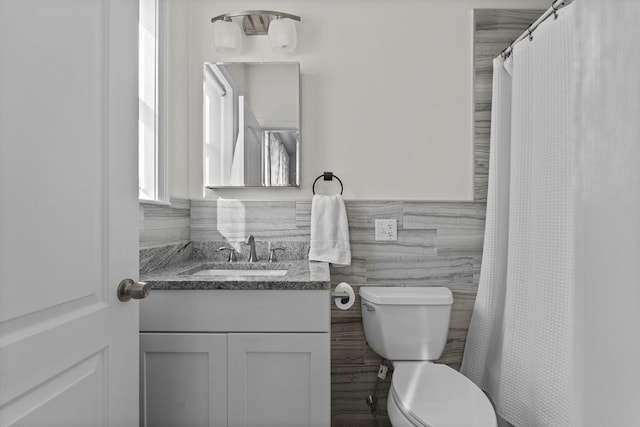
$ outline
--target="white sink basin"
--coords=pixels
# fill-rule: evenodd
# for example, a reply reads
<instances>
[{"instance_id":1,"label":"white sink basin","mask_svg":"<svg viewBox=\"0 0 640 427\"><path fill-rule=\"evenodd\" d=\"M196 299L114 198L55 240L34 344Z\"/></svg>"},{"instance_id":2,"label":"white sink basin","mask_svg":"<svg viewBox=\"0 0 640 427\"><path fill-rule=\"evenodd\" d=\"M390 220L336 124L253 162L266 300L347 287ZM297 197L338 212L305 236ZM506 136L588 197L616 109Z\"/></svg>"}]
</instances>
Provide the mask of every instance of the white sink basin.
<instances>
[{"instance_id":1,"label":"white sink basin","mask_svg":"<svg viewBox=\"0 0 640 427\"><path fill-rule=\"evenodd\" d=\"M256 270L248 269L204 269L191 274L193 276L232 276L236 277L257 276L284 276L288 270L280 269L265 270L265 269Z\"/></svg>"},{"instance_id":2,"label":"white sink basin","mask_svg":"<svg viewBox=\"0 0 640 427\"><path fill-rule=\"evenodd\" d=\"M239 263L205 262L177 274L182 275L205 277L273 277L284 276L289 272L290 265L286 263Z\"/></svg>"}]
</instances>

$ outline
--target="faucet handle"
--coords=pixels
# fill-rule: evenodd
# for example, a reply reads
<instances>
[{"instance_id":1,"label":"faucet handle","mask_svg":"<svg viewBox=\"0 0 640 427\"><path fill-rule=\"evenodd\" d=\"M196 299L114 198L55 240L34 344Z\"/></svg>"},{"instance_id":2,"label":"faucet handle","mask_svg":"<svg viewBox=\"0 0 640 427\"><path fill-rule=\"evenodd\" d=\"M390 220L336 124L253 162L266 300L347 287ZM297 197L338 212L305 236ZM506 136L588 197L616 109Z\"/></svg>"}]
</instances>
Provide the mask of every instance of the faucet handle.
<instances>
[{"instance_id":1,"label":"faucet handle","mask_svg":"<svg viewBox=\"0 0 640 427\"><path fill-rule=\"evenodd\" d=\"M268 261L271 262L277 262L276 253L277 250L287 251L285 247L270 247L269 250L269 257Z\"/></svg>"},{"instance_id":2,"label":"faucet handle","mask_svg":"<svg viewBox=\"0 0 640 427\"><path fill-rule=\"evenodd\" d=\"M224 246L226 247L221 247L217 249L217 251L221 251L225 250L229 251L228 263L229 262L235 262L237 261L237 257L235 248Z\"/></svg>"}]
</instances>

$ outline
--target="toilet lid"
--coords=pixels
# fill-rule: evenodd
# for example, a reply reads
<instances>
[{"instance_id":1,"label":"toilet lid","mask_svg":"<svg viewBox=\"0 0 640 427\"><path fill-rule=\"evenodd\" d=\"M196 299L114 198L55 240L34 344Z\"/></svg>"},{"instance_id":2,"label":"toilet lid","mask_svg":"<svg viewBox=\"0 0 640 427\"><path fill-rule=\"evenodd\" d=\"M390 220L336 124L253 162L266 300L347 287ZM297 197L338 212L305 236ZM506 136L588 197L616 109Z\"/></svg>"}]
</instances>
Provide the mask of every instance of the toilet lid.
<instances>
[{"instance_id":1,"label":"toilet lid","mask_svg":"<svg viewBox=\"0 0 640 427\"><path fill-rule=\"evenodd\" d=\"M426 362L398 362L395 367L392 379L391 391L399 408L409 419L418 421L423 425L438 427L448 426L483 427L496 426L496 417L490 401L476 385L462 374L445 365Z\"/></svg>"}]
</instances>

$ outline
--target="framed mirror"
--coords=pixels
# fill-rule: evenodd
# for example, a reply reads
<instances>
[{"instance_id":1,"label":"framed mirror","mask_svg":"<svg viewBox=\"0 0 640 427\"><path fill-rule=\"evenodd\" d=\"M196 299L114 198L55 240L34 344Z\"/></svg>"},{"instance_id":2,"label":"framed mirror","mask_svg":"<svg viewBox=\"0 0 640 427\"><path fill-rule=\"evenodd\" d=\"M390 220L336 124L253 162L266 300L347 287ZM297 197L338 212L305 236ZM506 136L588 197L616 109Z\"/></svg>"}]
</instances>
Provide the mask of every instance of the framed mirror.
<instances>
[{"instance_id":1,"label":"framed mirror","mask_svg":"<svg viewBox=\"0 0 640 427\"><path fill-rule=\"evenodd\" d=\"M300 88L298 63L204 63L203 94L204 185L208 188L251 187L298 187L300 172Z\"/></svg>"}]
</instances>

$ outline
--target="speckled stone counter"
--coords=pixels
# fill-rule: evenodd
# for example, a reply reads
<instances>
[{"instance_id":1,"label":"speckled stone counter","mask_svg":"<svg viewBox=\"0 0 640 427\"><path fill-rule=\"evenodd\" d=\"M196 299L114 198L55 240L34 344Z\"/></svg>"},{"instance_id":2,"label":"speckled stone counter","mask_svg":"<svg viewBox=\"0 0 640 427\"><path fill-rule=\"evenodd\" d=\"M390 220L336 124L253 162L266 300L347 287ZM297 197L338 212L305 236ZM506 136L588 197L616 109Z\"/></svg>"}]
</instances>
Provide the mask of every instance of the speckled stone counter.
<instances>
[{"instance_id":1,"label":"speckled stone counter","mask_svg":"<svg viewBox=\"0 0 640 427\"><path fill-rule=\"evenodd\" d=\"M304 260L286 261L275 263L260 262L256 263L239 262L233 263L200 260L179 263L141 275L140 280L149 283L153 289L164 290L314 290L330 289L330 282L329 267L327 263ZM242 270L249 269L253 275L249 276L235 275L223 276L219 275L211 276L200 274L193 274L210 269ZM286 275L276 276L261 275L255 271L264 270L281 270L288 269Z\"/></svg>"}]
</instances>

